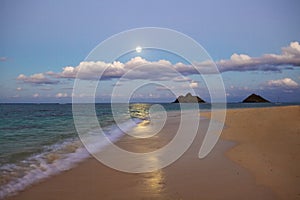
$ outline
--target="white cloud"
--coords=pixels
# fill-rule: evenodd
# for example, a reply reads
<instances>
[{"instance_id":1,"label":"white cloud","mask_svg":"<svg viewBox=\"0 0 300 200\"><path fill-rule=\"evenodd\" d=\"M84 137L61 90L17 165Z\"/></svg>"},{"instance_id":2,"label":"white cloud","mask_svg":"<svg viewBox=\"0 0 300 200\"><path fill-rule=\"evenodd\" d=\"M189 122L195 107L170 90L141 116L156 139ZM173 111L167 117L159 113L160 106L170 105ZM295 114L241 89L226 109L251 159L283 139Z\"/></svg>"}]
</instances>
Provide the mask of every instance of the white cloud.
<instances>
[{"instance_id":1,"label":"white cloud","mask_svg":"<svg viewBox=\"0 0 300 200\"><path fill-rule=\"evenodd\" d=\"M20 87L17 87L16 89L17 91L21 91L24 90Z\"/></svg>"},{"instance_id":2,"label":"white cloud","mask_svg":"<svg viewBox=\"0 0 300 200\"><path fill-rule=\"evenodd\" d=\"M243 54L238 54L234 53L231 57L232 62L233 61L240 62L248 61L251 60L251 57L247 55Z\"/></svg>"},{"instance_id":3,"label":"white cloud","mask_svg":"<svg viewBox=\"0 0 300 200\"><path fill-rule=\"evenodd\" d=\"M174 65L170 62L166 60L161 60L152 62L144 59L140 57L136 57L125 63L122 63L118 61L111 63L87 61L82 62L76 67L71 66L67 66L63 68L62 72L58 73L51 72L47 72L47 75L57 78L75 78L78 74L78 78L86 80L98 80L100 76L103 80L107 79L118 78L122 77L126 79L137 79L168 80L179 77L179 72L186 73L194 73L195 69L191 65L187 65L180 63ZM174 81L180 81L178 79Z\"/></svg>"},{"instance_id":4,"label":"white cloud","mask_svg":"<svg viewBox=\"0 0 300 200\"><path fill-rule=\"evenodd\" d=\"M54 96L57 98L69 97L68 96L68 94L66 93L58 93Z\"/></svg>"},{"instance_id":5,"label":"white cloud","mask_svg":"<svg viewBox=\"0 0 300 200\"><path fill-rule=\"evenodd\" d=\"M36 98L40 97L39 93L36 93L32 95L34 96L32 97Z\"/></svg>"},{"instance_id":6,"label":"white cloud","mask_svg":"<svg viewBox=\"0 0 300 200\"><path fill-rule=\"evenodd\" d=\"M88 62L84 61L86 62L82 62L77 66L75 67L71 66L67 66L63 68L62 72L58 73L51 72L47 72L48 75L58 78L76 78L77 73L80 72L78 78L83 79L89 80L98 79L100 74L104 73L102 77L108 78L112 78L121 76L125 72L123 68L124 64L120 62L107 63L99 61L97 62Z\"/></svg>"},{"instance_id":7,"label":"white cloud","mask_svg":"<svg viewBox=\"0 0 300 200\"><path fill-rule=\"evenodd\" d=\"M297 87L299 86L297 82L296 82L290 78L283 78L285 79L272 80L268 81L267 84L268 86L279 87Z\"/></svg>"},{"instance_id":8,"label":"white cloud","mask_svg":"<svg viewBox=\"0 0 300 200\"><path fill-rule=\"evenodd\" d=\"M295 41L296 42L292 42L291 41L290 46L282 48L283 55L285 55L289 57L298 57L300 53L300 46L299 42Z\"/></svg>"},{"instance_id":9,"label":"white cloud","mask_svg":"<svg viewBox=\"0 0 300 200\"><path fill-rule=\"evenodd\" d=\"M189 85L190 88L198 88L198 82L193 81L193 83L192 81Z\"/></svg>"},{"instance_id":10,"label":"white cloud","mask_svg":"<svg viewBox=\"0 0 300 200\"><path fill-rule=\"evenodd\" d=\"M22 81L25 83L38 84L55 84L59 82L56 80L48 79L50 78L46 77L43 73L37 73L39 74L34 74L30 76L27 76L23 74L20 74L17 78L17 80Z\"/></svg>"},{"instance_id":11,"label":"white cloud","mask_svg":"<svg viewBox=\"0 0 300 200\"><path fill-rule=\"evenodd\" d=\"M58 79L74 79L78 74L78 78L86 80L97 80L101 77L102 80L108 80L121 77L128 80L136 79L140 79L164 81L169 81L171 80L176 82L185 81L190 81L189 78L184 78L184 76L202 73L203 74L219 73L214 67L215 63L211 61L205 61L197 63L193 63L193 66L188 64L178 63L173 64L169 61L165 60L153 61L148 61L140 57L136 57L125 63L117 61L111 63L107 63L100 61L95 62L91 61L85 61L76 66L67 66L63 67L61 72L56 73L51 71L44 73L34 74L30 76L25 76L24 74L20 74L17 79L25 83L40 84L54 84L59 82ZM300 66L300 47L299 42L291 42L289 46L282 48L282 54L265 54L260 57L251 57L245 54L240 54L234 53L229 60L221 60L216 63L220 72L235 71L280 71L283 69L291 69Z\"/></svg>"},{"instance_id":12,"label":"white cloud","mask_svg":"<svg viewBox=\"0 0 300 200\"><path fill-rule=\"evenodd\" d=\"M260 71L281 71L280 66L288 65L293 66L300 66L300 47L299 42L291 42L289 46L282 48L282 54L276 55L278 54L265 54L260 57L251 57L247 55L243 54L236 54L236 53L232 55L230 60L222 60L216 63L219 68L220 72L233 71L255 71L253 70Z\"/></svg>"}]
</instances>

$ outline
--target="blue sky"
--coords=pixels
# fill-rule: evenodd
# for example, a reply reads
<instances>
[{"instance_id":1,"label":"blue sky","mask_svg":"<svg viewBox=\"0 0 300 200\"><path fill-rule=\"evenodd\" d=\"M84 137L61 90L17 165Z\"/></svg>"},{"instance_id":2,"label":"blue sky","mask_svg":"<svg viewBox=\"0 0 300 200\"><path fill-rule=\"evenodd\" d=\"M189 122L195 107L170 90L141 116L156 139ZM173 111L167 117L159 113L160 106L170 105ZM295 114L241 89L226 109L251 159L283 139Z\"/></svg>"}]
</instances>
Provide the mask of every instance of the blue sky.
<instances>
[{"instance_id":1,"label":"blue sky","mask_svg":"<svg viewBox=\"0 0 300 200\"><path fill-rule=\"evenodd\" d=\"M129 29L141 27L164 27L179 31L191 37L204 47L215 62L220 64L226 90L228 101L240 101L248 95L255 92L275 102L279 96L281 101L300 101L300 79L298 46L296 42L300 42L300 17L299 10L300 4L298 0L276 1L272 0L260 1L240 1L236 0L222 1L211 0L205 1L92 1L48 1L26 0L22 1L10 0L1 0L0 5L0 93L0 102L71 102L73 79L48 77L47 72L51 71L58 74L62 72L64 67L69 66L76 67L88 54L98 44L112 35ZM263 55L282 55L286 52L292 52L297 51L287 56L294 55L292 62L284 57L280 64L272 62L266 63ZM149 99L156 101L170 101L174 96L155 95L160 93L152 88L144 90L152 94L153 99L148 96L139 95L140 100ZM246 65L238 66L234 59L246 58L248 64L259 60L260 66L251 65L249 69ZM110 88L117 80L109 80L103 84ZM207 94L198 87L199 95L208 98ZM198 82L201 86L201 81L190 75L191 81ZM106 100L107 96L99 92L99 99ZM162 59L153 57L146 60L152 62ZM268 66L268 70L262 69L261 65ZM225 61L226 65L222 67L221 60ZM39 78L40 82L34 80Z\"/></svg>"}]
</instances>

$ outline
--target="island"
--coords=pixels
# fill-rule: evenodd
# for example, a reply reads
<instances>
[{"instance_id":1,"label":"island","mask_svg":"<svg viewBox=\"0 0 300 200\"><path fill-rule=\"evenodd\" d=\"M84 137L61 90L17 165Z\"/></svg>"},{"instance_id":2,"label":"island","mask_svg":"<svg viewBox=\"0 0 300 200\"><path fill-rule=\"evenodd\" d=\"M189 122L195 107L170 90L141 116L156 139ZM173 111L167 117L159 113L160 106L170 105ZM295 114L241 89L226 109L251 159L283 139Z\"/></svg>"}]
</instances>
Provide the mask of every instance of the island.
<instances>
[{"instance_id":1,"label":"island","mask_svg":"<svg viewBox=\"0 0 300 200\"><path fill-rule=\"evenodd\" d=\"M191 93L187 93L185 96L181 95L173 102L171 103L207 103L204 100L197 96L193 96Z\"/></svg>"},{"instance_id":2,"label":"island","mask_svg":"<svg viewBox=\"0 0 300 200\"><path fill-rule=\"evenodd\" d=\"M243 100L242 103L269 103L271 102L266 99L258 95L253 93L254 94L252 94Z\"/></svg>"}]
</instances>

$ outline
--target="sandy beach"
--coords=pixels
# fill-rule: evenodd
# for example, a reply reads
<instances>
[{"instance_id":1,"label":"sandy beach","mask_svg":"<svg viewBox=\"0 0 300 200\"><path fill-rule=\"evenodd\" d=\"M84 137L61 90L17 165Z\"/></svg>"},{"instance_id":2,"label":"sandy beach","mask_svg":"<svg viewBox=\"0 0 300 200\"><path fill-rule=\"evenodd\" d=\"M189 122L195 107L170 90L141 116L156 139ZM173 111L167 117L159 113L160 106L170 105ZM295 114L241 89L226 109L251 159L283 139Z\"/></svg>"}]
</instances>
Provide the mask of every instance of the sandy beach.
<instances>
[{"instance_id":1,"label":"sandy beach","mask_svg":"<svg viewBox=\"0 0 300 200\"><path fill-rule=\"evenodd\" d=\"M30 200L34 199L53 200L62 199L66 200L87 199L250 199L300 199L300 123L300 106L282 107L228 110L225 125L221 138L211 153L206 158L199 160L198 155L199 149L209 122L209 113L200 114L208 118L201 122L198 134L192 145L176 162L165 168L149 173L135 174L120 172L105 166L92 157L72 169L36 184L14 196L6 198L12 200ZM143 139L133 140L129 135L122 138L117 145L125 149L136 152L148 152L163 146L172 139L180 121L180 115L174 112L170 114L166 124L159 134L150 139ZM145 130L147 129L147 125L140 124ZM136 131L141 127L136 127Z\"/></svg>"},{"instance_id":2,"label":"sandy beach","mask_svg":"<svg viewBox=\"0 0 300 200\"><path fill-rule=\"evenodd\" d=\"M238 145L229 150L226 154L230 159L247 169L255 176L256 185L263 185L268 187L282 199L300 199L300 143L300 106L291 106L289 107L280 107L253 109L228 110L226 124L229 127L222 132L222 138L238 142Z\"/></svg>"}]
</instances>

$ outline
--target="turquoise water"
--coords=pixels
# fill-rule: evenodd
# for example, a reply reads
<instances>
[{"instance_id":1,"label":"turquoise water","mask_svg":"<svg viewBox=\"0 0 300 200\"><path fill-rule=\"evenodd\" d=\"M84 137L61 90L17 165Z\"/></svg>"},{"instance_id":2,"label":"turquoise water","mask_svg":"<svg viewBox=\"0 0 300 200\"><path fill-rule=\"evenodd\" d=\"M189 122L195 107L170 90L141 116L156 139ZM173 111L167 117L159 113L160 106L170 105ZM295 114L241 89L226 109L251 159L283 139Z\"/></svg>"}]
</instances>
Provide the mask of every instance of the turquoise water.
<instances>
[{"instance_id":1,"label":"turquoise water","mask_svg":"<svg viewBox=\"0 0 300 200\"><path fill-rule=\"evenodd\" d=\"M0 178L0 199L8 195L19 191L32 184L50 176L69 169L90 156L81 143L79 139L74 125L71 104L0 104ZM99 123L104 131L113 142L122 136L122 132L118 131L113 118L110 104L96 104L95 108ZM148 119L149 109L151 104L144 104L132 104L124 109L125 104L116 104L115 106L124 123L131 117L139 120ZM238 103L226 105L229 109L240 108L291 105L289 104L243 104ZM180 104L161 104L167 111L180 110ZM210 110L210 104L199 104L201 110ZM106 144L100 144L103 146L98 146L99 149L104 148ZM90 131L93 131L93 126Z\"/></svg>"},{"instance_id":2,"label":"turquoise water","mask_svg":"<svg viewBox=\"0 0 300 200\"><path fill-rule=\"evenodd\" d=\"M90 156L81 143L78 136L73 122L72 105L68 104L0 104L0 177L0 199L8 195L19 191L32 184L50 176L69 169ZM110 104L97 104L95 107L97 117L102 129L114 143L123 133L115 126ZM148 109L151 104L133 104L128 108L124 109L125 104L116 104L115 107L118 112L119 109L118 117L121 117L123 122L126 123L130 117L138 119L144 119L148 117ZM82 114L87 116L91 113L86 112L84 104ZM105 144L97 145L98 151L105 147ZM90 130L92 132L95 127L91 127Z\"/></svg>"}]
</instances>

